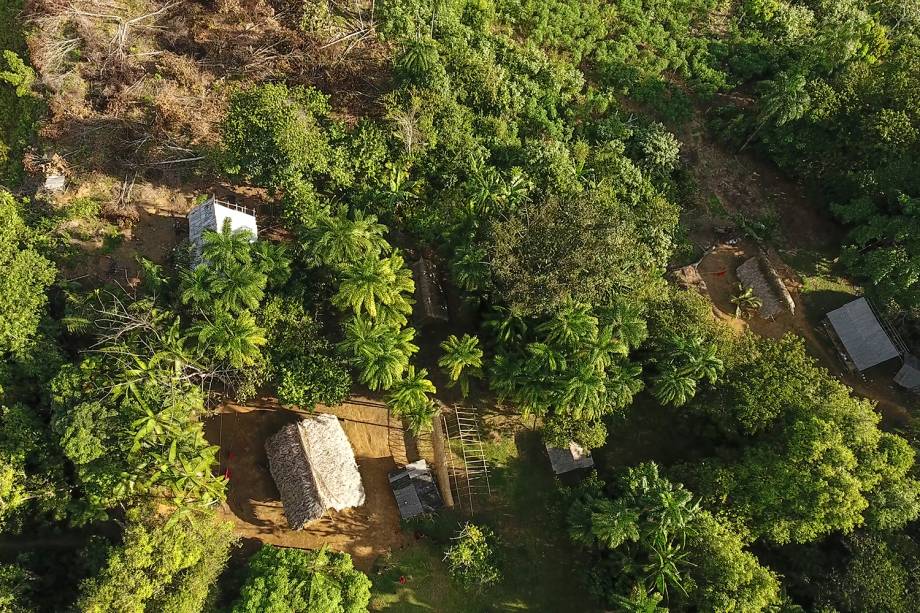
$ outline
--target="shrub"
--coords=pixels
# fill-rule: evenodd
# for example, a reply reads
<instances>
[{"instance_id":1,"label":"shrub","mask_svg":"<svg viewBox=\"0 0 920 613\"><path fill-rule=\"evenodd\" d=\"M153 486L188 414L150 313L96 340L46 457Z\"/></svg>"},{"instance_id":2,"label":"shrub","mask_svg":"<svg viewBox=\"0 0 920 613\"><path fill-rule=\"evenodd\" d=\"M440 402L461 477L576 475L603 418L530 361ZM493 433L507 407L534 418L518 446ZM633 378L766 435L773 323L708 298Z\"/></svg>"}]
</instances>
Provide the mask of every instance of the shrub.
<instances>
[{"instance_id":1,"label":"shrub","mask_svg":"<svg viewBox=\"0 0 920 613\"><path fill-rule=\"evenodd\" d=\"M501 579L501 574L497 566L495 554L493 550L494 542L494 535L490 529L470 523L466 523L454 539L454 544L446 550L444 558L448 565L451 576L467 588L481 589L498 583Z\"/></svg>"}]
</instances>

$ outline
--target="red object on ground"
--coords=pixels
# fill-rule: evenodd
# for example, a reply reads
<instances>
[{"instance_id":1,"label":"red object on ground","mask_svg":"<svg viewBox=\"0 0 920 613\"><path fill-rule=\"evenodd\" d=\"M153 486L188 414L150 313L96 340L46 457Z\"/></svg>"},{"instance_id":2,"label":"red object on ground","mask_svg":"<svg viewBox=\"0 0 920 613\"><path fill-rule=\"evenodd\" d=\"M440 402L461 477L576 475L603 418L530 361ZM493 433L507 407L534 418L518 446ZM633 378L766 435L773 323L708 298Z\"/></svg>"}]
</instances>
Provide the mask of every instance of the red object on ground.
<instances>
[{"instance_id":1,"label":"red object on ground","mask_svg":"<svg viewBox=\"0 0 920 613\"><path fill-rule=\"evenodd\" d=\"M715 275L718 276L723 276L726 274L727 270L721 270L723 271L716 272Z\"/></svg>"},{"instance_id":2,"label":"red object on ground","mask_svg":"<svg viewBox=\"0 0 920 613\"><path fill-rule=\"evenodd\" d=\"M404 586L407 582L407 578L405 576L401 576L399 579L399 583Z\"/></svg>"},{"instance_id":3,"label":"red object on ground","mask_svg":"<svg viewBox=\"0 0 920 613\"><path fill-rule=\"evenodd\" d=\"M229 481L231 476L231 469L228 467L225 471L225 475L224 473L225 478Z\"/></svg>"}]
</instances>

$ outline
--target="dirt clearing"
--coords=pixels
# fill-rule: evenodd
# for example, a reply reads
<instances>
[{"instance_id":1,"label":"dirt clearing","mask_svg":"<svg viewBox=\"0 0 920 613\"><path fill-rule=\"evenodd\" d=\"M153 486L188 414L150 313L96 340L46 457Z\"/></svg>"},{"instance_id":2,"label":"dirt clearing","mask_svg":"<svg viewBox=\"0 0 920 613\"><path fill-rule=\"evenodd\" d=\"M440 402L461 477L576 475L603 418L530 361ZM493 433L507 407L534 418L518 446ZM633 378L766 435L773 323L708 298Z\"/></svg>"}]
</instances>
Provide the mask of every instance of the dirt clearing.
<instances>
[{"instance_id":1,"label":"dirt clearing","mask_svg":"<svg viewBox=\"0 0 920 613\"><path fill-rule=\"evenodd\" d=\"M255 541L289 547L315 549L325 545L351 554L358 568L369 571L377 557L407 544L413 539L401 530L399 512L388 483L388 472L414 459L413 445L407 445L401 421L390 417L389 412L378 403L355 399L339 407L322 407L317 410L338 416L353 448L366 494L364 506L340 512L330 512L301 531L290 530L284 516L279 494L269 471L264 445L266 439L285 425L301 418L300 413L267 404L254 407L226 405L208 421L206 431L210 442L220 445L220 471L229 475L227 500L221 512L235 524L237 534L254 545Z\"/></svg>"},{"instance_id":2,"label":"dirt clearing","mask_svg":"<svg viewBox=\"0 0 920 613\"><path fill-rule=\"evenodd\" d=\"M768 257L795 301L795 314L785 312L770 320L757 316L743 320L733 316L735 308L731 302L739 281L736 272L737 267L747 259L758 255L759 249L753 242L741 240L731 244L719 244L703 257L698 266L699 274L705 283L717 317L739 331L748 328L762 337L778 338L791 331L805 338L808 351L839 379L854 389L857 394L875 401L887 427L897 427L906 424L911 417L906 407L914 405L915 397L897 388L892 380L899 364L885 364L861 374L851 372L845 368L832 343L818 324L826 313L810 313L801 291L801 284L795 271L784 264L776 253L769 251ZM853 297L843 295L844 303Z\"/></svg>"}]
</instances>

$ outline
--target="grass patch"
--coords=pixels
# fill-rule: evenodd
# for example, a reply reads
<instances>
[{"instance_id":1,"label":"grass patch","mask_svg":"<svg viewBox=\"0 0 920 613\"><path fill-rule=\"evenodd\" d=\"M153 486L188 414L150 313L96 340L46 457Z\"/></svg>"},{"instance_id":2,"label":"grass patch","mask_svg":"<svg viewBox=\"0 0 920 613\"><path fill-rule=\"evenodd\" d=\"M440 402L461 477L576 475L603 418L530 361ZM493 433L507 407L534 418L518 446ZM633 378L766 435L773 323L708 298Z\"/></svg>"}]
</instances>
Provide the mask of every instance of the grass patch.
<instances>
[{"instance_id":1,"label":"grass patch","mask_svg":"<svg viewBox=\"0 0 920 613\"><path fill-rule=\"evenodd\" d=\"M801 293L809 314L809 319L819 320L828 312L846 304L859 294L859 288L843 276L843 271L839 263L828 254L817 251L803 250L782 251L782 257L787 264L796 270L802 279Z\"/></svg>"},{"instance_id":2,"label":"grass patch","mask_svg":"<svg viewBox=\"0 0 920 613\"><path fill-rule=\"evenodd\" d=\"M443 512L433 519L411 525L418 538L415 544L380 561L372 577L374 584L371 611L476 613L494 611L595 611L599 608L589 600L581 580L588 573L580 561L581 555L568 539L559 502L558 487L543 453L539 434L528 431L513 434L506 431L499 437L484 437L484 450L492 468L490 475L493 498L471 518L452 512ZM499 542L497 548L503 579L500 584L481 593L465 591L451 579L442 558L445 550L462 522L468 520L488 526L496 533Z\"/></svg>"}]
</instances>

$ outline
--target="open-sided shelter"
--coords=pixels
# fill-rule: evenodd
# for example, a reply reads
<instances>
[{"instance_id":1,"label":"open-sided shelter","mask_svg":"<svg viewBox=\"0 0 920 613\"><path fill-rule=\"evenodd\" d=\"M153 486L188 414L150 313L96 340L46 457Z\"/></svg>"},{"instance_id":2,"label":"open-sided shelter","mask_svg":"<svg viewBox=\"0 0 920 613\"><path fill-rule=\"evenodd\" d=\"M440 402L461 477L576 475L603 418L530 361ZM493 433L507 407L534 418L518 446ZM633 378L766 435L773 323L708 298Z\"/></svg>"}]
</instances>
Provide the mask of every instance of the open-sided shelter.
<instances>
[{"instance_id":1,"label":"open-sided shelter","mask_svg":"<svg viewBox=\"0 0 920 613\"><path fill-rule=\"evenodd\" d=\"M443 292L437 279L437 272L432 262L425 258L420 258L412 267L415 285L415 317L418 324L424 326L432 323L448 321L449 317L448 310Z\"/></svg>"},{"instance_id":2,"label":"open-sided shelter","mask_svg":"<svg viewBox=\"0 0 920 613\"><path fill-rule=\"evenodd\" d=\"M258 231L254 211L232 203L220 201L211 196L207 201L196 207L188 214L189 228L189 240L192 245L196 262L200 260L204 233L209 230L217 232L221 231L224 226L225 221L229 221L231 231L243 229L250 230L253 240L257 239Z\"/></svg>"},{"instance_id":3,"label":"open-sided shelter","mask_svg":"<svg viewBox=\"0 0 920 613\"><path fill-rule=\"evenodd\" d=\"M265 445L271 474L280 492L286 518L290 527L295 530L301 529L309 522L323 516L328 509L340 510L363 505L365 501L365 492L350 443L336 416L327 414L315 414L307 417L299 422L287 425L266 441Z\"/></svg>"},{"instance_id":4,"label":"open-sided shelter","mask_svg":"<svg viewBox=\"0 0 920 613\"><path fill-rule=\"evenodd\" d=\"M900 352L892 341L868 302L865 298L859 298L827 314L827 319L849 358L860 372L889 360L900 356Z\"/></svg>"},{"instance_id":5,"label":"open-sided shelter","mask_svg":"<svg viewBox=\"0 0 920 613\"><path fill-rule=\"evenodd\" d=\"M553 470L555 474L559 475L583 468L589 468L594 466L594 461L589 452L587 452L578 444L572 441L567 448L558 448L547 445L546 447Z\"/></svg>"},{"instance_id":6,"label":"open-sided shelter","mask_svg":"<svg viewBox=\"0 0 920 613\"><path fill-rule=\"evenodd\" d=\"M409 519L424 514L433 512L442 507L443 503L441 496L432 474L427 465L426 461L423 459L389 473L389 479L402 519Z\"/></svg>"}]
</instances>

